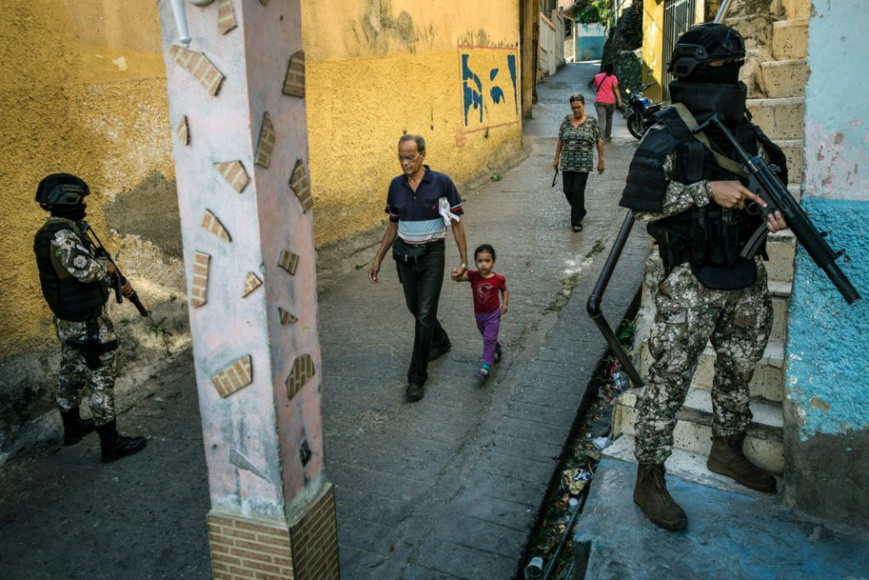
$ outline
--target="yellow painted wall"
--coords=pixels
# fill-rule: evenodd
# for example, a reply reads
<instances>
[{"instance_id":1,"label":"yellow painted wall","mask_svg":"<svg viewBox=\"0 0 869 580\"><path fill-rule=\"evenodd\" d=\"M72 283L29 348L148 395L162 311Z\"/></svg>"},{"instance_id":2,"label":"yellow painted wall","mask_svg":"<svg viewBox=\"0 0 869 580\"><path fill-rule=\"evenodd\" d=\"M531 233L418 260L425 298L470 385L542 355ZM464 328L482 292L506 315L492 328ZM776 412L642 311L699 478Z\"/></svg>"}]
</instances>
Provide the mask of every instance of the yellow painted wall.
<instances>
[{"instance_id":1,"label":"yellow painted wall","mask_svg":"<svg viewBox=\"0 0 869 580\"><path fill-rule=\"evenodd\" d=\"M41 296L32 251L32 237L47 215L34 202L36 184L48 173L65 170L82 176L90 185L89 212L92 225L104 230L105 221L100 207L156 171L174 180L157 5L155 1L133 2L122 0L4 0L0 18L0 113L3 123L0 151L4 206L0 216L4 252L0 253L0 357L9 356L52 341L51 315Z\"/></svg>"},{"instance_id":2,"label":"yellow painted wall","mask_svg":"<svg viewBox=\"0 0 869 580\"><path fill-rule=\"evenodd\" d=\"M415 0L302 0L307 76L306 92L316 245L331 244L381 225L388 181L400 172L396 144L401 133L421 133L428 141L428 162L461 183L521 150L519 55L519 3L495 0L422 2ZM174 188L174 171L157 0L4 0L0 18L0 113L5 121L0 151L5 207L0 216L5 251L0 254L0 359L54 343L50 312L42 299L32 253L32 237L47 215L33 201L36 185L48 173L67 170L84 178L91 187L88 219L98 231L107 232L103 205L132 202L150 182ZM151 308L184 289L179 264L164 265L161 249L126 237L120 262ZM469 108L466 124L461 59L465 53L472 76L467 85L480 95L484 110ZM516 83L511 80L507 57L515 59ZM122 239L102 235L113 251ZM500 104L492 99L498 89Z\"/></svg>"},{"instance_id":3,"label":"yellow painted wall","mask_svg":"<svg viewBox=\"0 0 869 580\"><path fill-rule=\"evenodd\" d=\"M645 94L654 100L660 100L662 96L662 88L661 84L664 70L668 65L670 58L670 54L664 54L663 46L664 18L664 0L643 0L643 45L642 50L643 78L649 83L652 79L657 83L648 89ZM695 23L704 22L705 4L704 0L698 0L695 4Z\"/></svg>"},{"instance_id":4,"label":"yellow painted wall","mask_svg":"<svg viewBox=\"0 0 869 580\"><path fill-rule=\"evenodd\" d=\"M661 85L664 68L669 60L669 56L662 55L664 20L664 4L662 0L643 0L643 45L642 49L643 77L647 83L653 80L657 83L644 92L649 98L658 101L662 98L662 89Z\"/></svg>"},{"instance_id":5,"label":"yellow painted wall","mask_svg":"<svg viewBox=\"0 0 869 580\"><path fill-rule=\"evenodd\" d=\"M427 139L427 163L462 182L521 148L521 115L519 67L519 3L494 0L422 2L415 0L348 0L342 1L302 0L304 45L306 53L306 91L312 188L315 194L315 233L317 245L328 244L382 224L387 183L400 172L397 156L397 140L404 133L419 133ZM462 55L467 54L471 79L467 85L483 98L483 120L479 118L480 109L470 108L466 124L465 115ZM514 59L516 72L515 91L509 70L508 56ZM492 98L495 90L499 103Z\"/></svg>"}]
</instances>

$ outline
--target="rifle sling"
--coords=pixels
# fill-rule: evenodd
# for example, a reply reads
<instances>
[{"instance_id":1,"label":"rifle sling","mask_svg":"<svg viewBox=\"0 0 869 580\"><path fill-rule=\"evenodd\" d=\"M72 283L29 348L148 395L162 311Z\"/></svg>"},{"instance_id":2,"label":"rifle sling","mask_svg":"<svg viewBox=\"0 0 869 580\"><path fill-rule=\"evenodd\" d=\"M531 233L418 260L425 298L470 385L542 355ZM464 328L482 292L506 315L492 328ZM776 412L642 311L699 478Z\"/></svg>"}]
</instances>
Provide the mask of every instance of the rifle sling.
<instances>
[{"instance_id":1,"label":"rifle sling","mask_svg":"<svg viewBox=\"0 0 869 580\"><path fill-rule=\"evenodd\" d=\"M715 151L712 147L707 137L702 131L698 132L694 132L698 125L696 121L685 105L681 103L674 103L673 106L686 126L690 129L694 137L704 145L712 154L717 164L724 169L744 178L748 177L739 165L739 164Z\"/></svg>"}]
</instances>

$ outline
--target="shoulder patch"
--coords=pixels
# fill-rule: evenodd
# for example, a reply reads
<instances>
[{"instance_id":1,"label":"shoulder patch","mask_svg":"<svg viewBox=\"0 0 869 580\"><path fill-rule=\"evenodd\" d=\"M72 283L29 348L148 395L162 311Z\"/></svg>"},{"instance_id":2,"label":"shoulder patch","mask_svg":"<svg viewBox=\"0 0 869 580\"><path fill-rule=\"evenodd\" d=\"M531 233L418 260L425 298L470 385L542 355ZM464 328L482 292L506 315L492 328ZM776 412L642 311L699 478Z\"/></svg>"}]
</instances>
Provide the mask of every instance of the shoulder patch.
<instances>
[{"instance_id":1,"label":"shoulder patch","mask_svg":"<svg viewBox=\"0 0 869 580\"><path fill-rule=\"evenodd\" d=\"M80 253L74 256L72 263L73 267L77 269L81 270L86 268L89 262L89 255Z\"/></svg>"}]
</instances>

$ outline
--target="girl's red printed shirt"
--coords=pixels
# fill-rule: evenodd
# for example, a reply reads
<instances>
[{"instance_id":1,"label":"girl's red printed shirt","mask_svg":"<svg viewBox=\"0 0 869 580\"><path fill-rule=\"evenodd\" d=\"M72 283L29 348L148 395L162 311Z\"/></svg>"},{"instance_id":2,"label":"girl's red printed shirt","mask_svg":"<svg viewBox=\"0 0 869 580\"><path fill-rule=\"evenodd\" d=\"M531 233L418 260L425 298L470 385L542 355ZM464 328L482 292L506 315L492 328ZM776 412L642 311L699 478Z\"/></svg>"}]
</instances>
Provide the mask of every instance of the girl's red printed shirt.
<instances>
[{"instance_id":1,"label":"girl's red printed shirt","mask_svg":"<svg viewBox=\"0 0 869 580\"><path fill-rule=\"evenodd\" d=\"M475 313L488 313L495 309L500 307L500 292L506 290L506 278L499 274L495 273L489 278L484 278L478 271L472 270L468 270L467 275L471 284Z\"/></svg>"}]
</instances>

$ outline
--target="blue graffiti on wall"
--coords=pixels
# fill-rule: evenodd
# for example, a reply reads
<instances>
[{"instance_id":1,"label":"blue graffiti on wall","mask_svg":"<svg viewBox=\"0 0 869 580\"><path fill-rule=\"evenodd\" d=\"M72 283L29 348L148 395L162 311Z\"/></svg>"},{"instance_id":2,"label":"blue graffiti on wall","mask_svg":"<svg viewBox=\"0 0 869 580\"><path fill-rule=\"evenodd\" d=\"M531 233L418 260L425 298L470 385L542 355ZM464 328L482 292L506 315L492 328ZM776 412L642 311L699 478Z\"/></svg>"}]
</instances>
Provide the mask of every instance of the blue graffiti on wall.
<instances>
[{"instance_id":1,"label":"blue graffiti on wall","mask_svg":"<svg viewBox=\"0 0 869 580\"><path fill-rule=\"evenodd\" d=\"M470 54L461 54L462 66L463 96L464 122L466 127L469 123L469 115L473 107L478 123L483 123L484 117L484 93L483 86L480 76L470 69L469 62ZM505 91L500 82L497 78L501 69L494 67L489 72L489 80L488 95L494 105L501 105L506 103ZM508 53L505 58L513 91L514 109L515 114L518 115L518 94L516 82L516 56Z\"/></svg>"}]
</instances>

